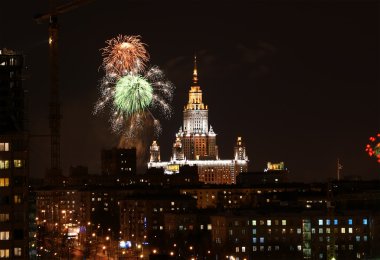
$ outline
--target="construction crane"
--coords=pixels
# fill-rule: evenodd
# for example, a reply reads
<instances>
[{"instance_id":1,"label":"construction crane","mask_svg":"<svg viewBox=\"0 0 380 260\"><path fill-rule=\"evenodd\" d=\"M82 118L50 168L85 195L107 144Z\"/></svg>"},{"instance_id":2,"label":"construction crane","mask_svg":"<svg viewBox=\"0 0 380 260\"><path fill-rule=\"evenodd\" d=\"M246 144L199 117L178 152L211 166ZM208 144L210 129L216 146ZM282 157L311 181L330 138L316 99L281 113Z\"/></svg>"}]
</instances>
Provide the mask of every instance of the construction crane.
<instances>
[{"instance_id":1,"label":"construction crane","mask_svg":"<svg viewBox=\"0 0 380 260\"><path fill-rule=\"evenodd\" d=\"M47 13L36 15L33 20L40 24L46 21L49 22L48 30L49 36L48 40L49 48L50 83L50 92L49 115L50 136L51 140L51 166L48 177L62 176L60 161L60 125L61 119L59 91L59 67L58 34L59 30L58 21L58 16L91 2L93 0L77 0L55 7L53 1L50 0L50 11Z\"/></svg>"}]
</instances>

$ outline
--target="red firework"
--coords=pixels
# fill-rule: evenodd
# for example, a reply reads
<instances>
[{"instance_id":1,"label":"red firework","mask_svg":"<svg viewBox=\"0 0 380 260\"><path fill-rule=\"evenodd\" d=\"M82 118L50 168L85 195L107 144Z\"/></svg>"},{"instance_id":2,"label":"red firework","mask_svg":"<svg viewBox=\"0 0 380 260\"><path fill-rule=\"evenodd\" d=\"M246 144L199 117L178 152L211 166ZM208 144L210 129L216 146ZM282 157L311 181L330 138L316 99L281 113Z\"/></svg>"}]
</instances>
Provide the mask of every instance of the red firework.
<instances>
[{"instance_id":1,"label":"red firework","mask_svg":"<svg viewBox=\"0 0 380 260\"><path fill-rule=\"evenodd\" d=\"M379 133L374 137L370 137L369 139L370 143L366 145L366 151L370 157L375 157L375 158L379 164L380 162L380 133Z\"/></svg>"}]
</instances>

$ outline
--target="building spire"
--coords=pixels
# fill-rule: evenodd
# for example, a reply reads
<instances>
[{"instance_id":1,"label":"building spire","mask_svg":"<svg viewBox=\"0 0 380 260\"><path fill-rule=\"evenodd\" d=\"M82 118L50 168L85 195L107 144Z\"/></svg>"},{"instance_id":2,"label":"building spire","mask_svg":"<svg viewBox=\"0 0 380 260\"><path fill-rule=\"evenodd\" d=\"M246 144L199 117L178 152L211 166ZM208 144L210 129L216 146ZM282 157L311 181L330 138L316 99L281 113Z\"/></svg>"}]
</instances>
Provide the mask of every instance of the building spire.
<instances>
[{"instance_id":1,"label":"building spire","mask_svg":"<svg viewBox=\"0 0 380 260\"><path fill-rule=\"evenodd\" d=\"M197 58L195 53L194 58L194 63L193 78L193 83L196 84L198 83L197 66Z\"/></svg>"}]
</instances>

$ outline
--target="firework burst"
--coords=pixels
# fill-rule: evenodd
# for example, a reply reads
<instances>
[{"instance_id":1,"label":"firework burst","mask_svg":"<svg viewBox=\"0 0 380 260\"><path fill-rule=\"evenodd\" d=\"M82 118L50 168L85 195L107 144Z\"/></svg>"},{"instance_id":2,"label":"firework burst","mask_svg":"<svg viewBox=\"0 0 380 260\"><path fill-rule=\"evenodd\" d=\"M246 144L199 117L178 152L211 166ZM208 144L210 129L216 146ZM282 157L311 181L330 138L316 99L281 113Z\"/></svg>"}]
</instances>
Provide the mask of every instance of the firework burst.
<instances>
[{"instance_id":1,"label":"firework burst","mask_svg":"<svg viewBox=\"0 0 380 260\"><path fill-rule=\"evenodd\" d=\"M149 55L145 48L145 44L142 43L139 36L128 36L118 35L117 37L106 41L107 46L101 49L103 58L103 63L102 65L107 75L112 76L123 75L129 72L138 73L144 70L146 66L145 64L149 59Z\"/></svg>"},{"instance_id":2,"label":"firework burst","mask_svg":"<svg viewBox=\"0 0 380 260\"><path fill-rule=\"evenodd\" d=\"M135 36L118 36L118 37L107 41L107 47L103 49L103 67L105 74L100 84L100 97L94 108L94 113L104 110L106 107L110 108L111 114L110 120L113 131L121 134L128 139L132 139L142 133L144 127L153 125L156 135L160 133L161 129L161 125L158 118L162 117L169 118L171 114L171 108L170 104L172 100L174 87L170 82L166 80L163 72L156 66L146 69L146 62L150 58L139 38Z\"/></svg>"},{"instance_id":3,"label":"firework burst","mask_svg":"<svg viewBox=\"0 0 380 260\"><path fill-rule=\"evenodd\" d=\"M370 137L369 139L370 143L366 145L366 151L370 157L374 157L376 158L378 163L380 163L380 133L379 133L375 136L377 137Z\"/></svg>"}]
</instances>

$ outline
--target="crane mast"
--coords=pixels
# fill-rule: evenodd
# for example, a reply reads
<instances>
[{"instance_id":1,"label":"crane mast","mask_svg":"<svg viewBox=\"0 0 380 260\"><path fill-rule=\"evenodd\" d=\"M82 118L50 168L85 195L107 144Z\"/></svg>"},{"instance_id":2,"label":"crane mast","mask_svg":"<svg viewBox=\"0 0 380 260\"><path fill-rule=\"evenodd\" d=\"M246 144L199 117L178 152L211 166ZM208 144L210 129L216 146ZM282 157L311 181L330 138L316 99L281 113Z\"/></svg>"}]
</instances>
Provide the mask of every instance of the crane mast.
<instances>
[{"instance_id":1,"label":"crane mast","mask_svg":"<svg viewBox=\"0 0 380 260\"><path fill-rule=\"evenodd\" d=\"M47 20L49 21L48 29L49 39L48 37L49 49L50 84L49 120L51 148L51 161L50 170L47 176L53 178L62 175L60 156L60 134L61 118L62 118L60 109L59 76L59 64L58 35L59 33L58 16L69 11L77 8L92 1L93 0L75 0L57 7L54 6L53 0L50 0L50 12L44 14L36 15L34 19L37 23L41 23Z\"/></svg>"},{"instance_id":2,"label":"crane mast","mask_svg":"<svg viewBox=\"0 0 380 260\"><path fill-rule=\"evenodd\" d=\"M60 127L61 119L59 93L59 67L58 58L59 60L58 51L58 18L56 14L51 14L49 21L49 55L50 77L50 93L49 116L50 135L51 141L51 166L50 171L51 177L61 175L60 154Z\"/></svg>"}]
</instances>

